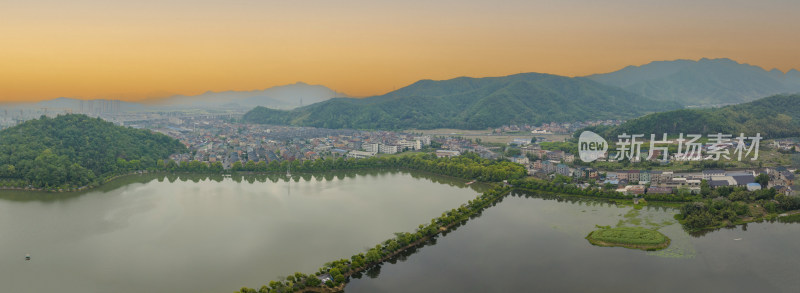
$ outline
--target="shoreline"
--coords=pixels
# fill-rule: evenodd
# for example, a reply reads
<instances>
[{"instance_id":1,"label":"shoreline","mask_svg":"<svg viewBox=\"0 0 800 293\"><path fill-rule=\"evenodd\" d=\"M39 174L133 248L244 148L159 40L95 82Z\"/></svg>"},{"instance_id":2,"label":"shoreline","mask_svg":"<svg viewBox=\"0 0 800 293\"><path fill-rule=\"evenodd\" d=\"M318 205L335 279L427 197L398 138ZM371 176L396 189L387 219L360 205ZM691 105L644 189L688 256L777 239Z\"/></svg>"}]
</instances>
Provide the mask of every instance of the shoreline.
<instances>
[{"instance_id":1,"label":"shoreline","mask_svg":"<svg viewBox=\"0 0 800 293\"><path fill-rule=\"evenodd\" d=\"M117 180L122 179L126 177L138 175L167 175L171 174L200 175L266 175L281 174L285 177L285 173L276 171L272 172L243 171L209 172L202 172L182 171L178 172L162 171L155 171L140 170L131 173L116 175L107 179L96 185L89 185L71 189L50 189L26 187L0 187L0 192L5 191L32 192L61 193L69 193L89 191L102 187ZM371 170L380 171L390 170L390 169L408 172L416 172L430 176L439 176L451 179L464 180L466 184L470 180L468 179L442 174L427 171L401 167L384 167L380 168L367 168L345 169L336 169L307 172L295 172L289 179L296 177L293 175L308 174L320 174L328 172L365 171ZM484 181L477 181L472 183L476 185L491 183ZM465 186L468 187L472 184Z\"/></svg>"},{"instance_id":2,"label":"shoreline","mask_svg":"<svg viewBox=\"0 0 800 293\"><path fill-rule=\"evenodd\" d=\"M88 191L104 186L117 180L136 175L165 175L174 174L178 175L182 174L191 175L218 175L222 176L227 175L266 175L281 174L285 177L285 173L276 171L272 172L242 171L208 172L204 172L182 171L178 172L162 171L153 171L142 170L124 174L116 175L107 179L96 185L88 185L77 188L65 189L49 189L29 187L0 187L0 192L5 191L33 192L60 193L68 193ZM421 170L399 167L383 167L379 168L336 169L315 171L311 172L295 172L289 179L296 177L293 175L320 174L330 172L365 171L373 170L377 171L394 170L409 172L416 172L430 176L439 176L451 179L464 180L465 183L471 180L458 177ZM476 185L491 183L487 181L477 181L472 183ZM472 184L464 185L468 187Z\"/></svg>"}]
</instances>

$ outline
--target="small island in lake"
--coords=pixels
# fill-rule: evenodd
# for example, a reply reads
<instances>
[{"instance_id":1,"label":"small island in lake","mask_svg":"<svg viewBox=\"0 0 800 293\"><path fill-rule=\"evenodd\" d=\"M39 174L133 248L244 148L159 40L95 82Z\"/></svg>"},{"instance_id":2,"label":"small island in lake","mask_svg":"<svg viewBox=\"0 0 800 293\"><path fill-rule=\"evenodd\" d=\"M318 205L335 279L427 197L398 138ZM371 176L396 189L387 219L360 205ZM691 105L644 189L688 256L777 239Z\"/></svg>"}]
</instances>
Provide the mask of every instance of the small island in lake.
<instances>
[{"instance_id":1,"label":"small island in lake","mask_svg":"<svg viewBox=\"0 0 800 293\"><path fill-rule=\"evenodd\" d=\"M586 238L591 244L599 246L612 247L616 246L634 249L639 249L651 251L656 250L660 250L668 247L670 243L670 239L658 231L639 227L623 227L611 228L608 226L601 227L601 229L591 232Z\"/></svg>"}]
</instances>

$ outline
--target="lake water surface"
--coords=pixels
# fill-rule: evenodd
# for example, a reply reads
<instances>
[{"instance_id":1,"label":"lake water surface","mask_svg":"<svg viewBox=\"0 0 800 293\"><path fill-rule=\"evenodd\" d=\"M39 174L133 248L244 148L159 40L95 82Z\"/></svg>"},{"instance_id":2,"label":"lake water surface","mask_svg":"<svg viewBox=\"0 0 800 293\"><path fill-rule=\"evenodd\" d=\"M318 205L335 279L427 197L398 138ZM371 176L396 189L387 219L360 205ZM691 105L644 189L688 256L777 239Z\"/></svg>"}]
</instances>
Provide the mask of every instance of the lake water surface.
<instances>
[{"instance_id":1,"label":"lake water surface","mask_svg":"<svg viewBox=\"0 0 800 293\"><path fill-rule=\"evenodd\" d=\"M0 292L232 292L243 286L258 288L266 282L297 271L310 274L327 261L348 257L393 236L393 232L408 231L475 197L486 186L465 186L461 180L391 170L295 176L290 182L281 176L216 177L163 175L129 176L89 192L61 194L0 191ZM640 209L592 200L565 199L516 192L457 229L393 263L387 263L350 282L347 293L388 292L796 292L800 285L800 224L760 223L693 236L683 231L673 218L674 209L647 207ZM669 249L656 252L591 246L584 238L596 225L639 226L657 229L672 239ZM24 254L31 253L32 261L24 261Z\"/></svg>"},{"instance_id":2,"label":"lake water surface","mask_svg":"<svg viewBox=\"0 0 800 293\"><path fill-rule=\"evenodd\" d=\"M436 240L436 244L423 247L394 264L384 264L379 269L349 283L346 293L377 292L798 292L800 285L800 224L766 223L750 223L746 228L724 229L694 237L684 232L672 217L676 211L665 208L637 209L594 201L576 200L571 201L510 196L466 224ZM657 229L672 239L670 248L657 252L592 246L584 237L595 228L594 224L616 226L641 226Z\"/></svg>"},{"instance_id":3,"label":"lake water surface","mask_svg":"<svg viewBox=\"0 0 800 293\"><path fill-rule=\"evenodd\" d=\"M129 176L92 191L80 193L64 193L0 192L0 292L232 292L243 286L257 288L269 281L294 272L313 273L326 262L350 256L393 236L393 232L412 231L419 225L477 196L480 186L466 187L461 180L403 172L366 171L355 173L332 173L298 176L289 182L278 176L218 177L162 175ZM26 253L31 253L32 261L23 260Z\"/></svg>"}]
</instances>

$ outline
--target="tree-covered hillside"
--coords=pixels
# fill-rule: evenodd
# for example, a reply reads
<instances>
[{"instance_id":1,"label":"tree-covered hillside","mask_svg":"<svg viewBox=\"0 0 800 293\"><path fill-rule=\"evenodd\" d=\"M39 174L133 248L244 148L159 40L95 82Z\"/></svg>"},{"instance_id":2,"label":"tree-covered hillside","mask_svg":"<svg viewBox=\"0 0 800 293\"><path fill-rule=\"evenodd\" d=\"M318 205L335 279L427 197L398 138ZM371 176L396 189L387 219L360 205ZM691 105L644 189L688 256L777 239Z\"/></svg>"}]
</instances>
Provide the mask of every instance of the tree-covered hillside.
<instances>
[{"instance_id":1,"label":"tree-covered hillside","mask_svg":"<svg viewBox=\"0 0 800 293\"><path fill-rule=\"evenodd\" d=\"M650 100L614 87L601 84L585 78L572 78L546 74L528 73L502 77L474 78L463 77L444 81L423 80L385 95L361 99L338 98L288 111L281 111L258 107L247 113L243 118L246 122L281 125L296 125L329 128L382 129L420 129L443 128L478 129L516 123L533 123L581 121L599 119L628 119L651 112L676 109L681 107L675 103Z\"/></svg>"},{"instance_id":2,"label":"tree-covered hillside","mask_svg":"<svg viewBox=\"0 0 800 293\"><path fill-rule=\"evenodd\" d=\"M603 129L592 129L606 137L613 137L621 133L636 134L658 134L665 133L676 135L680 133L689 134L704 134L715 133L732 134L736 136L741 133L748 135L754 135L759 132L762 137L775 138L800 136L800 95L777 95L742 104L711 109L685 109L652 114L628 121L619 126Z\"/></svg>"},{"instance_id":3,"label":"tree-covered hillside","mask_svg":"<svg viewBox=\"0 0 800 293\"><path fill-rule=\"evenodd\" d=\"M82 115L64 115L54 118L43 117L39 119L27 121L19 125L0 131L0 176L4 182L14 182L16 186L31 186L39 188L71 188L92 185L103 179L114 175L155 166L158 159L166 158L172 153L185 151L185 147L180 142L165 135L143 130L117 126L110 122Z\"/></svg>"}]
</instances>

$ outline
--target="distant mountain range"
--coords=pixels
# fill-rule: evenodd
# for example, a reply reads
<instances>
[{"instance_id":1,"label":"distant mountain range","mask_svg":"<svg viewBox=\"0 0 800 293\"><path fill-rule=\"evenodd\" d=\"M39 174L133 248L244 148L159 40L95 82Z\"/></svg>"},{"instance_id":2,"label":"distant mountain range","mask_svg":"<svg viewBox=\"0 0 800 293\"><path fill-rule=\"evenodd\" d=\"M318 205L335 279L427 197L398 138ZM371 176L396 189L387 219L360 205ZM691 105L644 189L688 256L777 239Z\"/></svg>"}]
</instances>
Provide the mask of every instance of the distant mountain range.
<instances>
[{"instance_id":1,"label":"distant mountain range","mask_svg":"<svg viewBox=\"0 0 800 293\"><path fill-rule=\"evenodd\" d=\"M82 110L86 113L104 112L118 111L122 112L143 111L169 111L199 109L233 109L248 110L258 106L268 107L278 109L290 109L327 100L334 97L345 97L345 94L336 92L322 85L312 85L299 82L294 84L271 87L263 90L243 91L208 92L193 96L186 96L180 95L141 102L129 102L108 99L84 100L64 97L31 103L7 103L0 105L0 108L15 109L22 109L27 108L38 109L45 108L55 110L61 110L70 109L76 113Z\"/></svg>"},{"instance_id":2,"label":"distant mountain range","mask_svg":"<svg viewBox=\"0 0 800 293\"><path fill-rule=\"evenodd\" d=\"M630 120L618 126L609 128L603 127L588 129L599 133L601 136L616 140L617 135L622 133L633 134L645 134L648 139L650 134L658 135L665 133L670 135L687 134L703 134L716 133L731 134L735 137L742 133L752 136L759 132L762 137L771 138L794 137L800 136L800 94L794 95L778 95L760 99L751 102L719 108L703 109L685 109L651 114L638 118Z\"/></svg>"},{"instance_id":3,"label":"distant mountain range","mask_svg":"<svg viewBox=\"0 0 800 293\"><path fill-rule=\"evenodd\" d=\"M323 101L336 97L346 97L345 93L339 93L321 85L311 85L301 82L293 84L272 87L263 90L243 91L207 92L201 95L189 96L174 96L167 98L149 101L148 105L152 106L167 107L194 108L245 108L250 109L254 107L260 106L278 109L290 109Z\"/></svg>"},{"instance_id":4,"label":"distant mountain range","mask_svg":"<svg viewBox=\"0 0 800 293\"><path fill-rule=\"evenodd\" d=\"M702 59L697 61L691 60L657 61L641 66L629 66L615 72L573 78L547 74L529 73L498 77L476 78L463 77L442 81L421 80L398 90L382 95L359 99L349 98L322 85L311 85L300 82L261 90L243 91L209 92L193 96L176 96L137 103L106 100L83 101L75 99L62 98L34 103L2 104L0 109L46 108L52 110L70 109L74 112L94 113L105 112L110 108L120 112L145 111L175 111L195 109L249 111L244 117L245 121L258 123L312 126L328 128L393 129L417 128L421 129L440 128L482 129L506 124L584 121L602 119L632 119L648 113L691 107L717 107L748 102L762 97L780 94L800 93L800 71L794 70L784 73L777 70L766 71L760 67L739 63L729 59Z\"/></svg>"},{"instance_id":5,"label":"distant mountain range","mask_svg":"<svg viewBox=\"0 0 800 293\"><path fill-rule=\"evenodd\" d=\"M658 61L640 66L629 66L615 72L586 76L588 78L601 83L622 88L628 91L650 98L661 101L674 101L686 106L704 106L736 104L750 101L770 95L800 92L800 71L793 69L786 73L777 70L767 71L760 67L744 64L728 59L704 59L698 61L688 60Z\"/></svg>"},{"instance_id":6,"label":"distant mountain range","mask_svg":"<svg viewBox=\"0 0 800 293\"><path fill-rule=\"evenodd\" d=\"M329 128L385 129L434 128L483 129L513 123L526 123L563 122L602 119L624 119L633 118L651 112L678 109L680 105L673 102L652 100L616 87L605 85L586 78L572 78L554 75L534 73L526 73L500 77L475 78L463 77L441 81L423 80L384 95L360 99L337 98L288 111L277 110L260 107L253 109L244 116L244 121L256 123L311 126Z\"/></svg>"}]
</instances>

